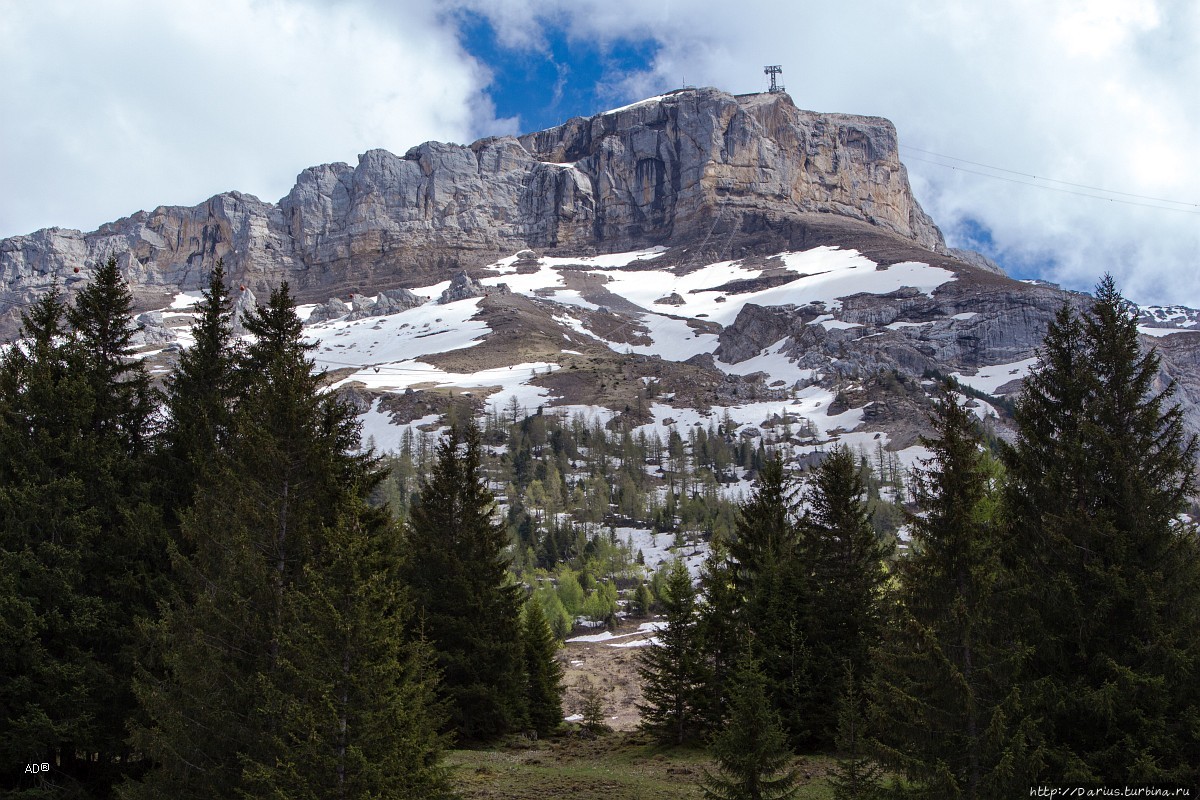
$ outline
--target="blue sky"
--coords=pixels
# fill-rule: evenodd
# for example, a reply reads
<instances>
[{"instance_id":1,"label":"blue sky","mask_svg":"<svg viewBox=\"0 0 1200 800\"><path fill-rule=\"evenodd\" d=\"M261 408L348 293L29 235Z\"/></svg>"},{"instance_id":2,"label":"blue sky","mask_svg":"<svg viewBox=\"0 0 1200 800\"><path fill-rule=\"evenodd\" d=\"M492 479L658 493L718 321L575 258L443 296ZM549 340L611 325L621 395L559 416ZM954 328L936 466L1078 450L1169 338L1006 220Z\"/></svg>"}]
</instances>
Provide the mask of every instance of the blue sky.
<instances>
[{"instance_id":1,"label":"blue sky","mask_svg":"<svg viewBox=\"0 0 1200 800\"><path fill-rule=\"evenodd\" d=\"M488 68L492 77L485 91L494 104L497 118L518 118L518 131L527 132L548 128L576 116L588 116L604 110L610 102L621 103L619 82L625 75L649 69L659 45L654 39L629 40L619 39L602 45L591 39L571 39L561 27L545 27L543 47L533 49L504 45L489 19L471 11L462 13L459 28L464 49Z\"/></svg>"},{"instance_id":2,"label":"blue sky","mask_svg":"<svg viewBox=\"0 0 1200 800\"><path fill-rule=\"evenodd\" d=\"M44 0L6 5L0 23L0 197L0 239L54 226L85 230L159 204L194 205L221 191L237 190L276 202L307 166L340 161L351 164L373 147L401 153L426 140L468 143L481 136L532 131L689 84L740 93L764 90L763 64L782 64L788 92L800 108L886 117L895 124L915 195L953 244L978 245L1020 277L1036 276L1088 290L1106 270L1135 301L1200 304L1200 27L1200 3L1184 0L995 0L991 2L856 0L842 2L743 0L205 0L147 3L142 0Z\"/></svg>"}]
</instances>

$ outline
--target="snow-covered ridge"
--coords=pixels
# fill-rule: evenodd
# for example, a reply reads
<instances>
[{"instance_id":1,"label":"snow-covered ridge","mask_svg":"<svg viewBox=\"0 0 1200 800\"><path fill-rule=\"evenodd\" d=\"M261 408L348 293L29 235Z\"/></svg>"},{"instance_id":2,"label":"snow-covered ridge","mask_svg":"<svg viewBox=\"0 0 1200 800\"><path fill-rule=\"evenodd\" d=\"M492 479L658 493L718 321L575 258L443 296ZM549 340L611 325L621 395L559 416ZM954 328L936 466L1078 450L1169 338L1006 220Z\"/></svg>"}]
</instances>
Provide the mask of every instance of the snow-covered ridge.
<instances>
[{"instance_id":1,"label":"snow-covered ridge","mask_svg":"<svg viewBox=\"0 0 1200 800\"><path fill-rule=\"evenodd\" d=\"M883 268L854 250L820 247L801 252L785 252L750 267L740 261L719 261L679 275L668 266L655 267L667 248L655 248L578 258L540 257L527 251L501 259L480 271L479 283L485 288L506 285L511 293L558 305L553 318L566 329L561 353L580 353L578 342L593 341L616 352L656 356L673 362L715 353L719 327L729 326L748 303L764 306L817 306L826 310L814 323L839 332L862 326L838 319L844 297L865 293L885 295L908 286L928 295L956 277L948 270L910 261ZM470 373L449 372L428 361L431 356L479 346L492 332L482 313L484 298L473 297L446 303L430 299L396 313L362 317L354 313L306 325L318 367L339 373L335 386L357 386L377 394L430 388L484 397L487 409L504 409L514 402L526 409L555 406L556 398L534 379L562 367L551 361L496 363ZM788 401L751 402L730 406L728 412L746 430L755 429L773 416L811 417L821 439L879 441L879 432L849 433L862 423L861 409L827 414L834 393L814 386ZM595 284L638 310L625 316L641 335L636 344L604 339L584 325L583 314L606 311L595 295L576 287ZM781 341L739 364L713 363L731 376L765 372L782 385L804 385L818 377L813 369L797 367L794 359L780 352ZM361 414L364 435L382 452L397 448L405 428L437 424L436 416L394 426L377 401ZM656 401L649 406L652 421L642 428L668 428L709 423L713 415ZM181 292L170 305L171 329L183 337L198 294ZM423 298L438 298L451 282L445 281L412 290ZM756 289L746 289L769 270L777 277ZM681 304L664 305L657 302L671 294L683 299ZM613 413L604 408L587 408L586 412L606 417ZM315 306L303 306L297 312L306 319ZM795 276L780 284L779 273Z\"/></svg>"},{"instance_id":2,"label":"snow-covered ridge","mask_svg":"<svg viewBox=\"0 0 1200 800\"><path fill-rule=\"evenodd\" d=\"M1200 310L1190 308L1183 306L1142 306L1138 308L1139 333L1154 337L1161 337L1184 331L1200 332Z\"/></svg>"}]
</instances>

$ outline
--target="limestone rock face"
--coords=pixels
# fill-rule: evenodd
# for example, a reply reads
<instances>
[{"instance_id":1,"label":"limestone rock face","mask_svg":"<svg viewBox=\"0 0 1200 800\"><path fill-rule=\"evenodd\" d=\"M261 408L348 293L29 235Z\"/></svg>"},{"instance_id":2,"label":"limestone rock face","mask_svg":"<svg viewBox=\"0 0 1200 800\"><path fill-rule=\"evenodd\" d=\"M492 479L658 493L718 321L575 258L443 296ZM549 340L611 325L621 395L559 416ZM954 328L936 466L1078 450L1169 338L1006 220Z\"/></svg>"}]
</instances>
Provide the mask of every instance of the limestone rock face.
<instances>
[{"instance_id":1,"label":"limestone rock face","mask_svg":"<svg viewBox=\"0 0 1200 800\"><path fill-rule=\"evenodd\" d=\"M839 114L821 114L798 110L784 93L731 96L713 89L686 90L586 119L577 118L554 128L524 136L519 141L538 158L580 171L590 179L594 194L594 238L672 238L707 228L735 231L746 219L823 211L863 220L910 238L929 250L945 250L941 234L912 197L905 169L899 160L896 129L885 119ZM560 226L576 232L579 223L563 219Z\"/></svg>"},{"instance_id":2,"label":"limestone rock face","mask_svg":"<svg viewBox=\"0 0 1200 800\"><path fill-rule=\"evenodd\" d=\"M523 136L484 139L469 145L428 142L400 156L378 149L362 154L357 167L332 163L303 170L289 194L275 205L237 192L222 193L195 207L164 206L110 223L91 233L52 228L0 241L0 306L9 321L56 277L71 291L86 282L95 266L114 255L140 301L158 301L176 291L200 289L216 260L223 259L231 279L261 294L287 279L300 300L321 301L348 291L385 290L434 282L525 248L573 254L616 251L654 244L698 244L696 256L746 249L748 240L798 214L823 214L857 220L903 237L925 251L946 252L941 234L912 197L893 125L884 119L798 110L786 94L730 95L714 89L690 89Z\"/></svg>"}]
</instances>

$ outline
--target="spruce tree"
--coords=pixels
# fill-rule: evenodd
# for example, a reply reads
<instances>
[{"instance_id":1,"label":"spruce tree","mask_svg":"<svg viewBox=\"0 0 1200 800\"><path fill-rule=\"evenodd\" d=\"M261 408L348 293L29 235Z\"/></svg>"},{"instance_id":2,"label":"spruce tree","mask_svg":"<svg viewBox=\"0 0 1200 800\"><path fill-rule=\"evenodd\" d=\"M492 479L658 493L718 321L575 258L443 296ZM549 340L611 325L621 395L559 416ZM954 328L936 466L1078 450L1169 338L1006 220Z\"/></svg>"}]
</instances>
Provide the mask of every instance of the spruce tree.
<instances>
[{"instance_id":1,"label":"spruce tree","mask_svg":"<svg viewBox=\"0 0 1200 800\"><path fill-rule=\"evenodd\" d=\"M84 372L97 399L92 418L95 433L113 435L121 453L143 454L149 445L149 421L154 409L156 398L143 362L135 357L134 338L138 330L133 321L133 297L121 274L115 257L110 257L96 272L94 281L78 293L67 313L68 322L85 353Z\"/></svg>"},{"instance_id":2,"label":"spruce tree","mask_svg":"<svg viewBox=\"0 0 1200 800\"><path fill-rule=\"evenodd\" d=\"M190 331L195 342L180 354L177 365L167 378L164 402L166 421L160 440L162 464L161 480L167 523L177 527L180 512L190 506L203 471L228 443L236 393L234 383L237 348L232 332L230 295L225 283L224 262L218 261L211 274L201 302L196 306L196 318Z\"/></svg>"},{"instance_id":3,"label":"spruce tree","mask_svg":"<svg viewBox=\"0 0 1200 800\"><path fill-rule=\"evenodd\" d=\"M558 644L547 621L540 602L536 597L530 597L525 604L522 617L522 640L527 687L527 699L530 726L543 738L553 732L562 724L563 670L556 656Z\"/></svg>"},{"instance_id":4,"label":"spruce tree","mask_svg":"<svg viewBox=\"0 0 1200 800\"><path fill-rule=\"evenodd\" d=\"M735 583L746 602L753 605L760 588L756 582L759 577L776 569L795 554L797 532L790 514L790 491L781 460L776 456L764 464L758 475L754 494L740 506L735 535L731 538L728 548Z\"/></svg>"},{"instance_id":5,"label":"spruce tree","mask_svg":"<svg viewBox=\"0 0 1200 800\"><path fill-rule=\"evenodd\" d=\"M713 668L713 690L705 693L717 712L708 714L712 724L728 701L719 685L731 670L744 641L750 641L767 679L768 691L791 739L798 743L808 740L810 723L805 704L810 685L811 662L807 628L810 577L807 565L802 562L792 498L795 491L786 477L781 459L777 457L765 461L760 469L754 494L740 506L726 566L713 565L709 578L701 577L709 597L704 617L717 636L713 648L708 650Z\"/></svg>"},{"instance_id":6,"label":"spruce tree","mask_svg":"<svg viewBox=\"0 0 1200 800\"><path fill-rule=\"evenodd\" d=\"M370 509L362 502L363 491L354 491L357 497L322 536L323 545L306 564L297 588L286 596L277 675L266 683L258 705L278 722L267 734L272 742L265 758L242 757L246 793L254 797L341 798L405 797L415 800L450 797L448 773L439 762L446 738L438 732L442 711L437 704L433 653L426 643L405 634L413 612L398 578L399 540L386 509Z\"/></svg>"},{"instance_id":7,"label":"spruce tree","mask_svg":"<svg viewBox=\"0 0 1200 800\"><path fill-rule=\"evenodd\" d=\"M155 617L167 589L168 558L158 501L154 494L150 456L153 432L153 413L158 398L142 360L136 356L132 295L113 257L97 270L94 280L77 294L66 316L82 354L79 369L93 396L88 434L96 460L81 468L83 491L96 517L100 535L83 557L84 591L102 604L100 621L83 644L95 655L97 669L90 677L97 736L90 762L107 765L113 781L135 761L126 740L137 706L131 682L140 645L137 633L138 621Z\"/></svg>"},{"instance_id":8,"label":"spruce tree","mask_svg":"<svg viewBox=\"0 0 1200 800\"><path fill-rule=\"evenodd\" d=\"M711 749L718 766L717 773L705 773L703 781L704 796L709 800L786 800L797 796L797 772L788 766L792 756L778 715L768 698L767 681L755 659L748 651L742 659L732 681L730 711L727 724L713 740Z\"/></svg>"},{"instance_id":9,"label":"spruce tree","mask_svg":"<svg viewBox=\"0 0 1200 800\"><path fill-rule=\"evenodd\" d=\"M95 399L81 366L83 354L65 326L66 308L56 284L25 312L18 340L0 351L0 651L6 655L0 659L0 756L9 764L50 763L52 772L31 777L14 768L0 777L0 790L13 797L87 796L95 786L76 753L96 751L98 739L93 677L101 668L88 645L101 618L103 601L87 590L85 568L100 535L99 521L85 489L86 471L97 459L95 438L89 433Z\"/></svg>"},{"instance_id":10,"label":"spruce tree","mask_svg":"<svg viewBox=\"0 0 1200 800\"><path fill-rule=\"evenodd\" d=\"M597 735L610 730L605 721L604 704L604 696L599 687L589 679L585 685L579 687L579 694L581 703L580 712L582 726L585 731L592 735Z\"/></svg>"},{"instance_id":11,"label":"spruce tree","mask_svg":"<svg viewBox=\"0 0 1200 800\"><path fill-rule=\"evenodd\" d=\"M482 476L479 430L470 424L463 429L453 428L438 446L437 461L405 525L404 582L411 587L416 610L415 624L435 649L442 680L440 691L448 705L451 730L464 740L484 740L525 727L527 719L524 671L520 633L521 589L508 578L506 550L508 543L506 529L494 516L494 499Z\"/></svg>"},{"instance_id":12,"label":"spruce tree","mask_svg":"<svg viewBox=\"0 0 1200 800\"><path fill-rule=\"evenodd\" d=\"M66 309L56 287L24 317L28 340L5 353L1 471L5 475L1 514L6 518L2 558L20 575L20 596L12 605L14 615L48 615L32 625L19 626L37 663L32 675L75 674L78 684L62 693L72 704L62 710L71 723L55 712L37 722L39 747L57 739L47 760L57 768L52 782L81 795L105 795L119 778L139 766L127 743L127 729L136 710L131 681L137 645L135 621L154 614L165 587L166 548L146 473L155 392L133 346L132 298L112 258ZM44 700L23 708L13 719L32 720L37 708Z\"/></svg>"},{"instance_id":13,"label":"spruce tree","mask_svg":"<svg viewBox=\"0 0 1200 800\"><path fill-rule=\"evenodd\" d=\"M734 568L724 548L717 541L701 569L699 581L700 593L698 600L700 635L704 643L705 678L703 718L706 729L712 731L720 728L728 711L729 683L736 670L736 666L750 634L742 626L751 623L744 618L744 603L734 579Z\"/></svg>"},{"instance_id":14,"label":"spruce tree","mask_svg":"<svg viewBox=\"0 0 1200 800\"><path fill-rule=\"evenodd\" d=\"M884 561L889 551L877 536L870 521L862 476L857 459L847 447L836 446L817 468L805 492L806 508L800 526L800 557L806 606L802 629L807 637L807 688L802 710L809 724L811 743L827 746L832 744L836 727L837 700L844 692L845 664L865 680L871 675L870 650L878 643L881 632L882 590L886 575Z\"/></svg>"},{"instance_id":15,"label":"spruce tree","mask_svg":"<svg viewBox=\"0 0 1200 800\"><path fill-rule=\"evenodd\" d=\"M898 582L888 601L889 616L875 661L876 673L872 688L876 748L889 766L929 792L945 798L983 798L1015 793L1029 785L1030 769L1037 764L1036 733L1022 717L1019 694L1011 683L1023 649L1001 630L999 615L1005 601L999 555L1002 540L998 466L983 450L974 418L948 390L935 404L934 437L921 439L932 454L915 478L914 492L919 512L908 516L912 539L911 552L897 562Z\"/></svg>"},{"instance_id":16,"label":"spruce tree","mask_svg":"<svg viewBox=\"0 0 1200 800\"><path fill-rule=\"evenodd\" d=\"M236 363L242 390L230 424L229 442L202 473L194 504L182 514L181 537L193 547L175 550L173 561L181 588L160 622L145 627L158 652L157 668L139 674L139 696L150 722L135 729L135 740L156 764L145 780L122 787L128 798L288 795L298 797L363 797L395 794L412 781L414 796L437 796L443 783L436 762L442 745L434 730L438 717L430 710L431 674L423 648L405 632L412 615L400 592L398 539L385 510L368 510L364 501L381 477L373 458L359 454L354 410L320 387L286 284L272 294L267 306L246 316L246 328L256 337Z\"/></svg>"},{"instance_id":17,"label":"spruce tree","mask_svg":"<svg viewBox=\"0 0 1200 800\"><path fill-rule=\"evenodd\" d=\"M1157 390L1159 359L1154 350L1142 353L1135 316L1107 276L1099 285L1094 305L1081 317L1065 306L1049 330L1041 352L1041 364L1027 380L1016 409L1019 437L1004 453L1008 476L1005 499L1010 526L1004 558L1014 577L1016 634L1034 646L1021 681L1048 747L1046 773L1067 779L1139 782L1197 780L1197 644L1200 640L1200 584L1195 531L1179 521L1195 488L1196 440L1184 433L1179 407L1169 403L1173 387Z\"/></svg>"},{"instance_id":18,"label":"spruce tree","mask_svg":"<svg viewBox=\"0 0 1200 800\"><path fill-rule=\"evenodd\" d=\"M878 764L867 754L868 744L865 701L851 668L847 665L844 682L845 692L838 702L838 722L835 743L840 753L837 767L829 779L834 800L874 800L882 795L882 771Z\"/></svg>"},{"instance_id":19,"label":"spruce tree","mask_svg":"<svg viewBox=\"0 0 1200 800\"><path fill-rule=\"evenodd\" d=\"M661 599L666 624L656 632L658 645L644 648L639 655L638 672L643 682L644 703L638 705L643 729L651 732L664 743L680 745L697 738L703 728L703 691L706 675L703 661L699 622L696 611L696 592L686 566L682 560L676 559L670 565Z\"/></svg>"}]
</instances>

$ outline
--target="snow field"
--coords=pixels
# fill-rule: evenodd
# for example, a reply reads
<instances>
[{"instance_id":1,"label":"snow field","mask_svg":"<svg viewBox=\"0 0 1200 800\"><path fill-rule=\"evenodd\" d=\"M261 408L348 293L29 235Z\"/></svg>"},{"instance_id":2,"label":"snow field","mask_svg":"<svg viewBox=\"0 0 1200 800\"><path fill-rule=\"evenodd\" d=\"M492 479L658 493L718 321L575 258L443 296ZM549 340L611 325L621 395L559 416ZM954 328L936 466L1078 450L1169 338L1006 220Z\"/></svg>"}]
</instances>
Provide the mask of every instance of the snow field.
<instances>
[{"instance_id":1,"label":"snow field","mask_svg":"<svg viewBox=\"0 0 1200 800\"><path fill-rule=\"evenodd\" d=\"M564 643L582 643L586 642L595 643L607 642L642 635L663 629L667 623L660 621L652 621L639 624L637 631L621 634L614 634L608 631L592 635L583 635L566 639Z\"/></svg>"},{"instance_id":2,"label":"snow field","mask_svg":"<svg viewBox=\"0 0 1200 800\"><path fill-rule=\"evenodd\" d=\"M952 374L953 378L962 384L988 394L994 395L1001 386L1013 380L1025 378L1033 367L1038 363L1039 359L1035 357L1014 362L979 368L974 375L966 375L957 372Z\"/></svg>"}]
</instances>

